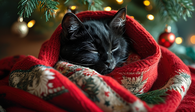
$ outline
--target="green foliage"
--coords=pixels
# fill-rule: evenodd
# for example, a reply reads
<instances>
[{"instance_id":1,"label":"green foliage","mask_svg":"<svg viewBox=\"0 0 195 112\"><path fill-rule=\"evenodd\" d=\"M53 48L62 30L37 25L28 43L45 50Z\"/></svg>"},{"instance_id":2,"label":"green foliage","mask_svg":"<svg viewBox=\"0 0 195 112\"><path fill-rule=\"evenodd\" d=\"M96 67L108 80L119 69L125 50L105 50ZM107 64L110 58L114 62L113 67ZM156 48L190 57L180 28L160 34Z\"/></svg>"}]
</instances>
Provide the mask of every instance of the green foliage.
<instances>
[{"instance_id":1,"label":"green foliage","mask_svg":"<svg viewBox=\"0 0 195 112\"><path fill-rule=\"evenodd\" d=\"M21 0L18 4L19 12L17 13L21 16L26 17L30 17L33 12L37 7L38 6L40 6L40 10L44 9L44 14L46 18L46 21L49 21L49 18L53 16L54 18L55 16L55 10L58 10L57 5L59 5L59 2L58 1L50 0ZM92 11L98 10L102 10L102 6L103 2L100 0L77 0L80 4L84 4L84 5L88 4L88 10L94 10ZM65 4L69 2L69 0L67 0L64 2Z\"/></svg>"},{"instance_id":2,"label":"green foliage","mask_svg":"<svg viewBox=\"0 0 195 112\"><path fill-rule=\"evenodd\" d=\"M141 94L136 94L137 97L149 104L157 104L165 102L165 96L167 95L166 90L162 89L163 90L156 90Z\"/></svg>"},{"instance_id":3,"label":"green foliage","mask_svg":"<svg viewBox=\"0 0 195 112\"><path fill-rule=\"evenodd\" d=\"M192 11L194 11L195 10L193 6L193 4L191 0L156 0L157 5L159 6L160 12L163 17L163 18L175 20L173 21L179 21L177 20L181 17L185 20L187 20L187 17L191 17L192 15Z\"/></svg>"},{"instance_id":4,"label":"green foliage","mask_svg":"<svg viewBox=\"0 0 195 112\"><path fill-rule=\"evenodd\" d=\"M96 102L100 102L99 98L97 96L98 92L99 94L99 89L98 84L97 86L94 82L94 79L91 77L87 78L89 79L85 79L83 80L84 86L83 84L82 90L87 93L89 98L93 101Z\"/></svg>"},{"instance_id":5,"label":"green foliage","mask_svg":"<svg viewBox=\"0 0 195 112\"><path fill-rule=\"evenodd\" d=\"M104 3L100 0L76 0L81 4L87 5L88 3L88 10L96 11L97 10L103 10L102 6L103 4ZM63 3L65 4L69 2L71 0L67 0Z\"/></svg>"},{"instance_id":6,"label":"green foliage","mask_svg":"<svg viewBox=\"0 0 195 112\"><path fill-rule=\"evenodd\" d=\"M95 1L89 0L80 0L85 2L84 3L85 5L87 1L88 5L88 10L96 11L97 10L103 10L102 6L103 4L104 3L100 0L93 0Z\"/></svg>"},{"instance_id":7,"label":"green foliage","mask_svg":"<svg viewBox=\"0 0 195 112\"><path fill-rule=\"evenodd\" d=\"M187 17L191 17L192 15L192 11L194 11L195 10L193 6L193 4L191 0L156 0L156 2L160 11L160 12L163 17L163 18L168 19L166 18L176 21L181 17L185 20L187 20ZM59 0L21 0L18 6L19 10L18 14L21 16L28 17L30 17L32 13L37 7L38 6L40 6L41 9L44 9L44 14L46 18L46 21L48 21L50 17L54 16L55 18L55 13L54 11L59 8L57 8L57 5L60 5ZM83 5L88 5L88 10L93 10L93 11L97 10L101 10L103 9L102 7L104 3L102 0L74 0L70 2L72 2ZM64 4L66 4L71 1L69 0L65 0Z\"/></svg>"},{"instance_id":8,"label":"green foliage","mask_svg":"<svg viewBox=\"0 0 195 112\"><path fill-rule=\"evenodd\" d=\"M54 17L54 10L58 9L57 6L59 3L60 2L49 0L22 0L17 4L19 4L18 7L20 9L18 13L21 16L26 17L30 17L32 13L37 7L39 4L40 6L40 10L43 9L44 11L44 13L46 17L46 21L48 21L51 16L52 18L52 14Z\"/></svg>"},{"instance_id":9,"label":"green foliage","mask_svg":"<svg viewBox=\"0 0 195 112\"><path fill-rule=\"evenodd\" d=\"M18 13L20 16L26 17L30 17L32 12L33 12L34 8L35 10L38 4L38 1L36 0L22 0L17 4L19 4L18 7L20 9Z\"/></svg>"},{"instance_id":10,"label":"green foliage","mask_svg":"<svg viewBox=\"0 0 195 112\"><path fill-rule=\"evenodd\" d=\"M44 13L46 18L46 21L49 21L49 18L52 17L52 14L54 18L55 16L55 10L59 9L57 7L58 4L59 6L59 2L50 0L40 0L40 6L41 4L40 10L44 9Z\"/></svg>"}]
</instances>

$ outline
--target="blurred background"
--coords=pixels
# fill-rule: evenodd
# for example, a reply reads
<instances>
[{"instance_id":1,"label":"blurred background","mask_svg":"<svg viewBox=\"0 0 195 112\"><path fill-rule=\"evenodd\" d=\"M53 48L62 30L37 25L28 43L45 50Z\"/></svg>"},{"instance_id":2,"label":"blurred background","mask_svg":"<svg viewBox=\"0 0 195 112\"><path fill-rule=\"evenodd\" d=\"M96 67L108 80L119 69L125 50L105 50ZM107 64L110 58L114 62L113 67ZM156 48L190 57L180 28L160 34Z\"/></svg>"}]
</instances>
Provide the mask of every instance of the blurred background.
<instances>
[{"instance_id":1,"label":"blurred background","mask_svg":"<svg viewBox=\"0 0 195 112\"><path fill-rule=\"evenodd\" d=\"M25 9L26 6L25 1L34 4L33 1L37 0L0 0L0 11L1 15L0 20L0 59L8 56L19 55L32 55L37 57L41 46L44 41L50 38L50 37L58 25L60 24L63 17L66 12L70 12L77 13L82 11L91 10L104 10L108 11L113 10L117 10L123 7L127 7L127 14L142 24L146 30L148 30L150 33L159 44L166 47L177 55L182 61L188 65L195 65L195 12L184 9L180 9L180 6L185 6L194 5L191 3L195 3L195 0L171 0L168 2L173 2L174 6L171 6L170 3L166 2L168 0L103 0L63 0L65 1L53 0L58 4L56 9L49 13L43 8L52 7L41 5L36 7L30 6L26 8L26 12L31 15L27 18L20 17L19 14L23 14L25 16L23 8ZM181 11L182 13L180 14L181 18L177 18L173 12L168 12L165 10ZM50 4L49 0L45 0ZM191 18L187 17L187 16L191 15ZM40 11L41 7L43 10ZM174 7L179 7L175 9ZM190 8L194 10L191 6ZM169 31L171 27L171 32ZM56 16L52 17L49 16Z\"/></svg>"}]
</instances>

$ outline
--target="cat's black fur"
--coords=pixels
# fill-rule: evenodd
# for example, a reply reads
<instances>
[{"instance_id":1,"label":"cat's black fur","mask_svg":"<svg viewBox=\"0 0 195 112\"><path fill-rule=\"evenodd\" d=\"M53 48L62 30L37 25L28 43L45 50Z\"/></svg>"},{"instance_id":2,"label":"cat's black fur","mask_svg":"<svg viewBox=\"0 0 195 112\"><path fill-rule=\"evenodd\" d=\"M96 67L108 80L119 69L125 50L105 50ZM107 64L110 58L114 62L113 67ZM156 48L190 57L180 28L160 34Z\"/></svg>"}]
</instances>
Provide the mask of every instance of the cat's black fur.
<instances>
[{"instance_id":1,"label":"cat's black fur","mask_svg":"<svg viewBox=\"0 0 195 112\"><path fill-rule=\"evenodd\" d=\"M63 29L61 36L61 43L60 56L59 60L64 60L71 63L91 68L95 70L101 74L107 74L111 72L116 66L120 66L125 60L127 57L129 51L128 43L123 35L124 33L124 29L126 18L126 9L122 7L115 15L111 20L106 22L107 21L99 20L100 21L94 20L90 20L83 22L80 21L73 13L69 13L65 14L61 24Z\"/></svg>"}]
</instances>

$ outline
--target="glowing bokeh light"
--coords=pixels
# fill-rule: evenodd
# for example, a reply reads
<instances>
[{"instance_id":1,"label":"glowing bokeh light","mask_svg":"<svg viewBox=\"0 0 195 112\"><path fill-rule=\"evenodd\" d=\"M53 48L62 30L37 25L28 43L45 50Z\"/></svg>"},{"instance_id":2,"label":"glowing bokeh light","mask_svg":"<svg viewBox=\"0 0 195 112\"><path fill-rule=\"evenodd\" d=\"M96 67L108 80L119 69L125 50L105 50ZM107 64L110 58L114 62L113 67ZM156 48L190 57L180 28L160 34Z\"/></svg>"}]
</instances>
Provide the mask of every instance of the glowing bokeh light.
<instances>
[{"instance_id":1,"label":"glowing bokeh light","mask_svg":"<svg viewBox=\"0 0 195 112\"><path fill-rule=\"evenodd\" d=\"M180 37L177 37L175 40L176 44L181 44L183 41L184 40Z\"/></svg>"},{"instance_id":2,"label":"glowing bokeh light","mask_svg":"<svg viewBox=\"0 0 195 112\"><path fill-rule=\"evenodd\" d=\"M143 3L145 6L149 6L150 5L150 1L148 0L144 0Z\"/></svg>"},{"instance_id":3,"label":"glowing bokeh light","mask_svg":"<svg viewBox=\"0 0 195 112\"><path fill-rule=\"evenodd\" d=\"M29 29L30 28L33 27L35 23L35 20L30 20L32 21L29 21L27 25Z\"/></svg>"},{"instance_id":4,"label":"glowing bokeh light","mask_svg":"<svg viewBox=\"0 0 195 112\"><path fill-rule=\"evenodd\" d=\"M193 44L195 44L195 35L193 35L192 37L191 35L190 42Z\"/></svg>"},{"instance_id":5,"label":"glowing bokeh light","mask_svg":"<svg viewBox=\"0 0 195 112\"><path fill-rule=\"evenodd\" d=\"M122 4L123 2L123 0L116 0L118 4Z\"/></svg>"},{"instance_id":6,"label":"glowing bokeh light","mask_svg":"<svg viewBox=\"0 0 195 112\"><path fill-rule=\"evenodd\" d=\"M107 6L109 7L105 7L104 10L107 11L111 11L111 7Z\"/></svg>"},{"instance_id":7,"label":"glowing bokeh light","mask_svg":"<svg viewBox=\"0 0 195 112\"><path fill-rule=\"evenodd\" d=\"M175 40L175 36L174 35L170 35L170 38L169 36L170 41L174 41Z\"/></svg>"},{"instance_id":8,"label":"glowing bokeh light","mask_svg":"<svg viewBox=\"0 0 195 112\"><path fill-rule=\"evenodd\" d=\"M53 11L56 13L60 11L60 9L59 9Z\"/></svg>"},{"instance_id":9,"label":"glowing bokeh light","mask_svg":"<svg viewBox=\"0 0 195 112\"><path fill-rule=\"evenodd\" d=\"M153 19L154 21L154 16L152 14L148 14L147 17L148 19L152 21Z\"/></svg>"},{"instance_id":10,"label":"glowing bokeh light","mask_svg":"<svg viewBox=\"0 0 195 112\"><path fill-rule=\"evenodd\" d=\"M72 10L74 10L78 7L75 6L71 6L70 9Z\"/></svg>"}]
</instances>

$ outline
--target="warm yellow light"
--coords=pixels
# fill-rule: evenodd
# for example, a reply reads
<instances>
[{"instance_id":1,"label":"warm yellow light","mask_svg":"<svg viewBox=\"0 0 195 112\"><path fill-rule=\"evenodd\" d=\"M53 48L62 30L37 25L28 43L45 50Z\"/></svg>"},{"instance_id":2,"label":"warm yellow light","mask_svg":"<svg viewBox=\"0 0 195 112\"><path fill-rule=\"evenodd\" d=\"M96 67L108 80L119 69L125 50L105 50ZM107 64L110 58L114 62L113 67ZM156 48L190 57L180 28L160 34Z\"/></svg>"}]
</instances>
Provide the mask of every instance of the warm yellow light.
<instances>
[{"instance_id":1,"label":"warm yellow light","mask_svg":"<svg viewBox=\"0 0 195 112\"><path fill-rule=\"evenodd\" d=\"M148 19L152 21L153 19L154 21L154 16L152 14L148 14L147 17Z\"/></svg>"},{"instance_id":2,"label":"warm yellow light","mask_svg":"<svg viewBox=\"0 0 195 112\"><path fill-rule=\"evenodd\" d=\"M53 11L56 13L60 11L60 9L59 9Z\"/></svg>"},{"instance_id":3,"label":"warm yellow light","mask_svg":"<svg viewBox=\"0 0 195 112\"><path fill-rule=\"evenodd\" d=\"M74 10L78 7L75 6L71 6L70 9L72 10Z\"/></svg>"},{"instance_id":4,"label":"warm yellow light","mask_svg":"<svg viewBox=\"0 0 195 112\"><path fill-rule=\"evenodd\" d=\"M122 4L123 2L123 0L116 0L118 4Z\"/></svg>"},{"instance_id":5,"label":"warm yellow light","mask_svg":"<svg viewBox=\"0 0 195 112\"><path fill-rule=\"evenodd\" d=\"M32 20L28 22L27 26L30 28L34 26L35 22L35 20Z\"/></svg>"},{"instance_id":6,"label":"warm yellow light","mask_svg":"<svg viewBox=\"0 0 195 112\"><path fill-rule=\"evenodd\" d=\"M59 18L63 18L64 17L64 13L60 12L62 13L59 13L58 17L59 15Z\"/></svg>"},{"instance_id":7,"label":"warm yellow light","mask_svg":"<svg viewBox=\"0 0 195 112\"><path fill-rule=\"evenodd\" d=\"M134 19L134 16L130 16L130 17Z\"/></svg>"},{"instance_id":8,"label":"warm yellow light","mask_svg":"<svg viewBox=\"0 0 195 112\"><path fill-rule=\"evenodd\" d=\"M107 11L111 11L111 7L107 6L109 7L105 7L104 10Z\"/></svg>"},{"instance_id":9,"label":"warm yellow light","mask_svg":"<svg viewBox=\"0 0 195 112\"><path fill-rule=\"evenodd\" d=\"M195 44L195 35L191 36L190 40L192 44Z\"/></svg>"},{"instance_id":10,"label":"warm yellow light","mask_svg":"<svg viewBox=\"0 0 195 112\"><path fill-rule=\"evenodd\" d=\"M143 3L145 6L149 6L150 5L150 1L148 0L144 0Z\"/></svg>"},{"instance_id":11,"label":"warm yellow light","mask_svg":"<svg viewBox=\"0 0 195 112\"><path fill-rule=\"evenodd\" d=\"M58 11L59 13L59 9L55 10L54 9L53 16L55 17L57 13Z\"/></svg>"},{"instance_id":12,"label":"warm yellow light","mask_svg":"<svg viewBox=\"0 0 195 112\"><path fill-rule=\"evenodd\" d=\"M184 40L180 37L177 37L175 40L176 44L181 44L183 41Z\"/></svg>"}]
</instances>

